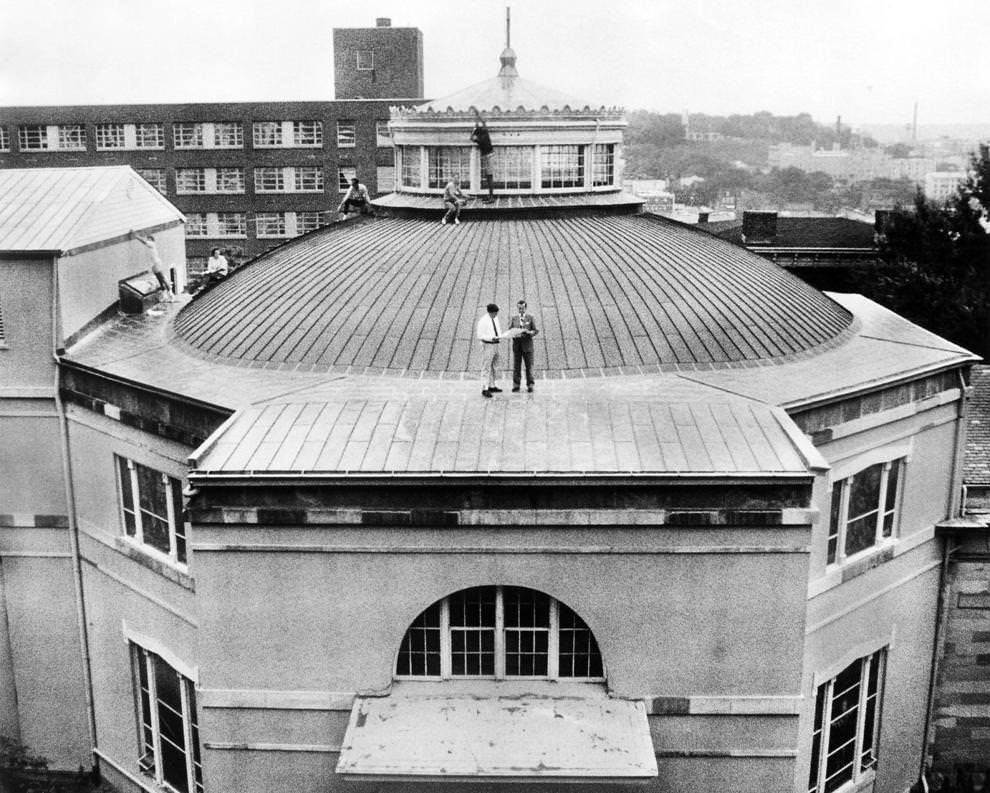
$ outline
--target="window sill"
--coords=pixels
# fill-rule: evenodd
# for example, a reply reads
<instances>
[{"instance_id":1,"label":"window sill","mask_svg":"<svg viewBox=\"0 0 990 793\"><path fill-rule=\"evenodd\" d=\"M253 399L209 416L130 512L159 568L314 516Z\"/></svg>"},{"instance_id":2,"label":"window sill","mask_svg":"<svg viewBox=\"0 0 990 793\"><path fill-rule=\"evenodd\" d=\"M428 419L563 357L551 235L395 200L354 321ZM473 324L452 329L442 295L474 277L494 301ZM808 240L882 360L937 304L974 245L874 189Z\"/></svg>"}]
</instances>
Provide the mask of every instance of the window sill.
<instances>
[{"instance_id":1,"label":"window sill","mask_svg":"<svg viewBox=\"0 0 990 793\"><path fill-rule=\"evenodd\" d=\"M915 532L905 537L897 538L875 548L872 552L843 562L839 564L829 565L824 575L810 583L808 590L808 597L814 597L857 577L932 540L934 536L934 526L932 528Z\"/></svg>"},{"instance_id":2,"label":"window sill","mask_svg":"<svg viewBox=\"0 0 990 793\"><path fill-rule=\"evenodd\" d=\"M195 579L187 572L181 570L173 564L156 557L140 546L122 536L118 536L115 541L116 549L132 560L190 591L195 591Z\"/></svg>"}]
</instances>

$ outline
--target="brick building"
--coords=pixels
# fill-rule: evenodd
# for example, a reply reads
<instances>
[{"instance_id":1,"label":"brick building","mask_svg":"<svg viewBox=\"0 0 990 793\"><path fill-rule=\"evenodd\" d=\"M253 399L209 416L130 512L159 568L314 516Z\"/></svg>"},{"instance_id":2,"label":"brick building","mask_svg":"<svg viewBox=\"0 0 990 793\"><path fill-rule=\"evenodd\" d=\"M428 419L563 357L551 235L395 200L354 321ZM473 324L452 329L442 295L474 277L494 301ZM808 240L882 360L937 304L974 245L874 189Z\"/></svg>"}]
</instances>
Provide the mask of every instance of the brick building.
<instances>
[{"instance_id":1,"label":"brick building","mask_svg":"<svg viewBox=\"0 0 990 793\"><path fill-rule=\"evenodd\" d=\"M32 107L0 107L0 168L130 165L186 215L189 271L200 271L214 246L233 251L240 261L336 220L336 207L351 178L358 177L374 196L394 189L394 155L388 126L390 106L423 100L422 34L417 28L394 29L379 23L379 28L334 30L337 93L334 101L319 101Z\"/></svg>"}]
</instances>

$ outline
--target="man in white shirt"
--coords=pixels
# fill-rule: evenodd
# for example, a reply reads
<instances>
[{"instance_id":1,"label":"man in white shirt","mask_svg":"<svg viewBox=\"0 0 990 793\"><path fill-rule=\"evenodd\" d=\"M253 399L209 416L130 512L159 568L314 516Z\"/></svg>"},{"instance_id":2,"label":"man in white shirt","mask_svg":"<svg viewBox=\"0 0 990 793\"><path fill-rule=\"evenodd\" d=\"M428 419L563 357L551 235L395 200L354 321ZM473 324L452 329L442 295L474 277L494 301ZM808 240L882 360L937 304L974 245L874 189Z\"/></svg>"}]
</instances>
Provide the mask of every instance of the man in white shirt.
<instances>
[{"instance_id":1,"label":"man in white shirt","mask_svg":"<svg viewBox=\"0 0 990 793\"><path fill-rule=\"evenodd\" d=\"M499 363L499 347L501 332L498 316L499 308L497 304L491 303L486 306L486 313L478 320L476 336L482 345L483 359L482 367L483 397L488 398L503 390L495 386L496 373Z\"/></svg>"},{"instance_id":2,"label":"man in white shirt","mask_svg":"<svg viewBox=\"0 0 990 793\"><path fill-rule=\"evenodd\" d=\"M350 212L352 208L356 208L363 214L370 213L371 209L370 204L371 199L366 186L359 182L358 178L352 178L350 186L337 210L339 214L346 216Z\"/></svg>"},{"instance_id":3,"label":"man in white shirt","mask_svg":"<svg viewBox=\"0 0 990 793\"><path fill-rule=\"evenodd\" d=\"M217 282L228 276L229 268L227 260L223 255L220 248L213 248L207 264L207 276L209 282Z\"/></svg>"}]
</instances>

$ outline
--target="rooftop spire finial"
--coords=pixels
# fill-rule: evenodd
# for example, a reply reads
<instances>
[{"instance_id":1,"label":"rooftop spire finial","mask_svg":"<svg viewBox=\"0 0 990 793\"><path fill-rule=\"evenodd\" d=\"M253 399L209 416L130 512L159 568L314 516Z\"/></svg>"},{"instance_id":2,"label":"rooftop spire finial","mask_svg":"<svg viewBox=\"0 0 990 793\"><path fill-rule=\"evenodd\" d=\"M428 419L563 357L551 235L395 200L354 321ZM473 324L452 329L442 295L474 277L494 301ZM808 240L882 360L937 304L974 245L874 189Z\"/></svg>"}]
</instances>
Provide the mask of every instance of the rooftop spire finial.
<instances>
[{"instance_id":1,"label":"rooftop spire finial","mask_svg":"<svg viewBox=\"0 0 990 793\"><path fill-rule=\"evenodd\" d=\"M501 67L499 71L499 76L513 78L519 76L515 66L516 62L516 54L511 48L510 43L511 39L510 22L510 7L506 7L506 46L500 57Z\"/></svg>"}]
</instances>

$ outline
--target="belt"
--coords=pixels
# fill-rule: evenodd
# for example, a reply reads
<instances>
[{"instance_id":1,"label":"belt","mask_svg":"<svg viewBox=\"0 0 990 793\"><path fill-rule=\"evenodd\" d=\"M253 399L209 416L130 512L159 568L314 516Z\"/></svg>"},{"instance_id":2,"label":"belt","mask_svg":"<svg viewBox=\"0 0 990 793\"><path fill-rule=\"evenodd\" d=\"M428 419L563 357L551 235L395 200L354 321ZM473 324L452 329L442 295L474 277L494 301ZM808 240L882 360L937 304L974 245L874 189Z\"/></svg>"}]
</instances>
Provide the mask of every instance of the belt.
<instances>
[{"instance_id":1,"label":"belt","mask_svg":"<svg viewBox=\"0 0 990 793\"><path fill-rule=\"evenodd\" d=\"M480 340L485 344L497 344L501 341L497 339L493 340Z\"/></svg>"}]
</instances>

